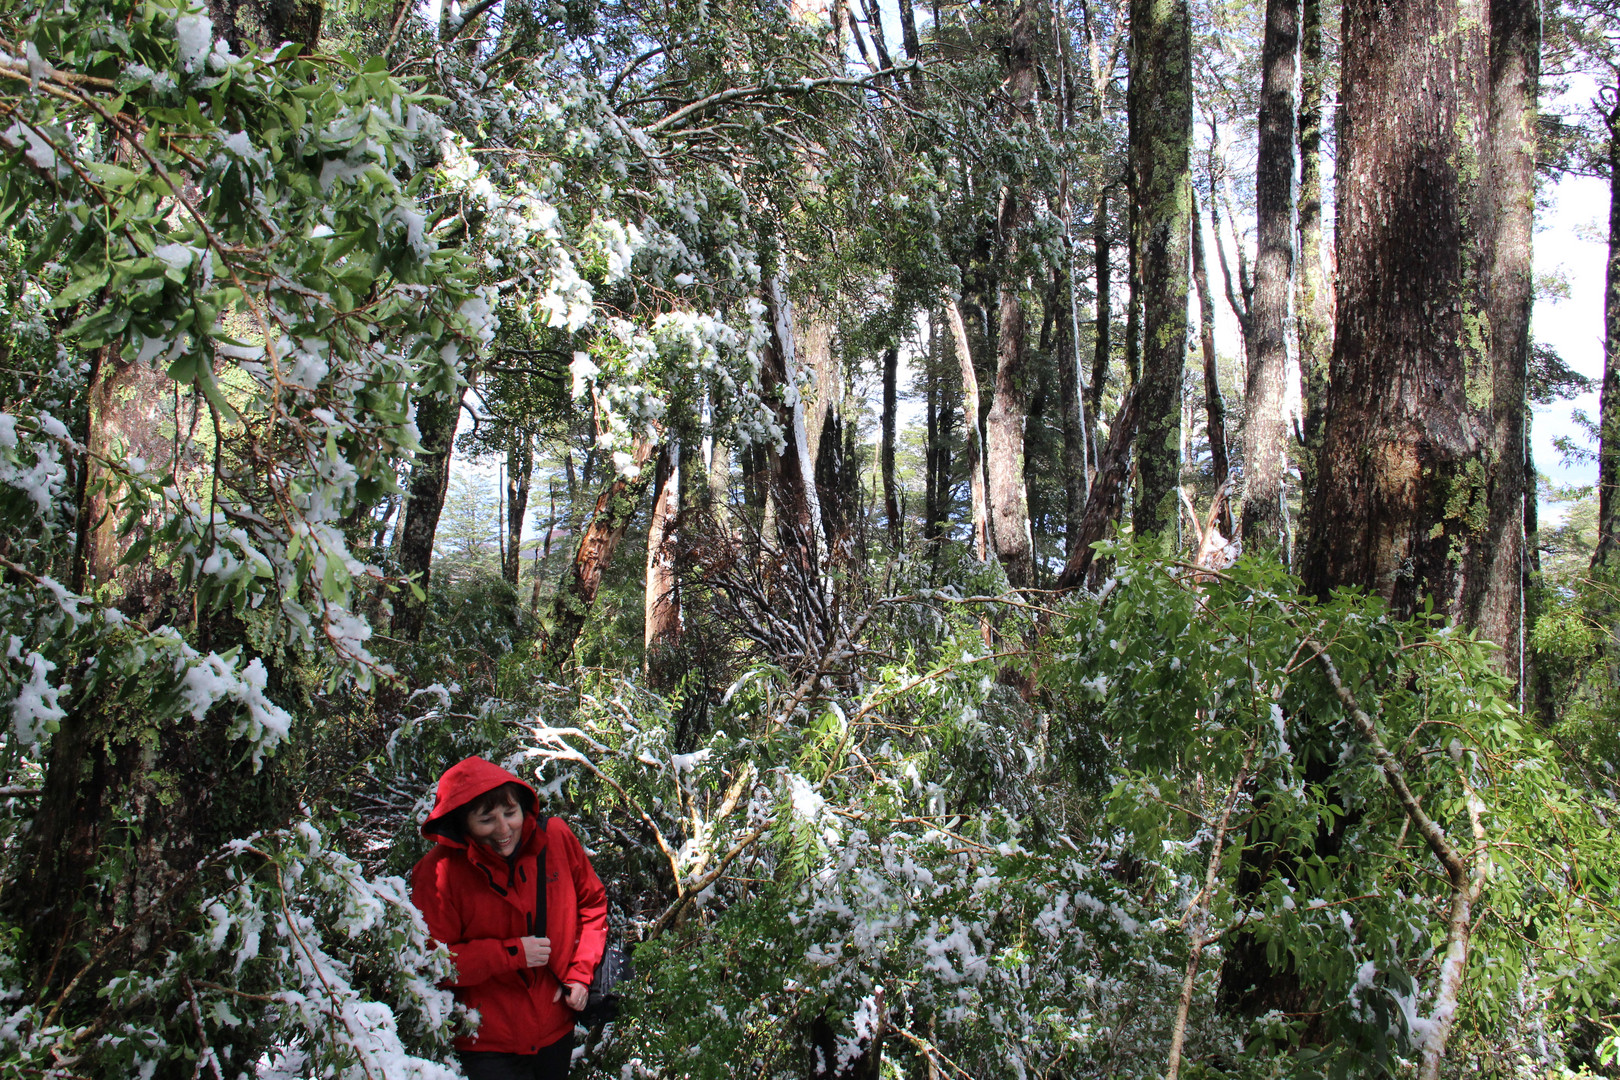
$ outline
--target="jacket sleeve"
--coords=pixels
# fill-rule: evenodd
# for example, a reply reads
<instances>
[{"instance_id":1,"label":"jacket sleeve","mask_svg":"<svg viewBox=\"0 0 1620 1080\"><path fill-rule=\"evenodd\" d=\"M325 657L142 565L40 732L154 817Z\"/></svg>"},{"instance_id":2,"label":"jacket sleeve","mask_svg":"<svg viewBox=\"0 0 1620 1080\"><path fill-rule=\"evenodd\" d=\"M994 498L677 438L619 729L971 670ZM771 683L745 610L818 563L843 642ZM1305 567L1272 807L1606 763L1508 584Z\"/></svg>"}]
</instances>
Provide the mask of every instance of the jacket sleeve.
<instances>
[{"instance_id":1,"label":"jacket sleeve","mask_svg":"<svg viewBox=\"0 0 1620 1080\"><path fill-rule=\"evenodd\" d=\"M412 903L421 911L434 941L446 945L454 962L456 976L442 985L447 987L476 985L504 972L524 970L526 966L521 939L464 939L464 922L455 902L456 898L443 860L423 859L412 872Z\"/></svg>"},{"instance_id":2,"label":"jacket sleeve","mask_svg":"<svg viewBox=\"0 0 1620 1080\"><path fill-rule=\"evenodd\" d=\"M606 946L606 924L607 902L606 891L577 838L564 825L560 838L566 851L576 891L579 920L579 940L569 965L560 981L589 985Z\"/></svg>"}]
</instances>

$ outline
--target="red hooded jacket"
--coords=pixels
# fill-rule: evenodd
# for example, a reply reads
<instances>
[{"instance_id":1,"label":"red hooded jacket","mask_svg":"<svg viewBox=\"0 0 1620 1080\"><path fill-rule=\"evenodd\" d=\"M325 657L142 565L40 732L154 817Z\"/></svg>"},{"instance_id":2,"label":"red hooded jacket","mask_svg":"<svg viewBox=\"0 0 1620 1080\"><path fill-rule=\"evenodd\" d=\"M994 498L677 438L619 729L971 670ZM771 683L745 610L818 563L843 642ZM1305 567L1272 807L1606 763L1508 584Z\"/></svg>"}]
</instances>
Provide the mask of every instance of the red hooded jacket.
<instances>
[{"instance_id":1,"label":"red hooded jacket","mask_svg":"<svg viewBox=\"0 0 1620 1080\"><path fill-rule=\"evenodd\" d=\"M539 800L528 784L522 840L510 860L460 835L447 817L480 795L519 778L480 757L469 757L448 769L438 784L436 805L421 831L437 845L413 868L412 901L421 910L434 939L447 945L457 970L451 985L458 999L482 1017L475 1034L456 1040L456 1049L530 1054L556 1041L573 1030L574 1014L563 1001L553 1001L561 982L589 984L606 943L606 894L579 841L559 818L549 818L544 829L537 827ZM551 959L544 968L527 968L520 939L531 934L551 940ZM543 933L530 927L536 911L537 855L546 851L546 926Z\"/></svg>"}]
</instances>

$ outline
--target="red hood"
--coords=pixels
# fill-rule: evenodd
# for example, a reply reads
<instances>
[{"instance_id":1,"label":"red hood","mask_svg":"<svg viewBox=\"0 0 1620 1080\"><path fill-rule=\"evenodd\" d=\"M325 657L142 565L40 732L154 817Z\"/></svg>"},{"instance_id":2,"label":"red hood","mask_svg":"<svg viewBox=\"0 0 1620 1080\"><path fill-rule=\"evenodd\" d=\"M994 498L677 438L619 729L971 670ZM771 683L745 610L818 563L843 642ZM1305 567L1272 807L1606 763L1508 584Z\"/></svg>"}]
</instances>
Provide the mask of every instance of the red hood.
<instances>
[{"instance_id":1,"label":"red hood","mask_svg":"<svg viewBox=\"0 0 1620 1080\"><path fill-rule=\"evenodd\" d=\"M428 839L458 847L466 847L465 838L444 818L481 795L508 783L518 782L528 794L528 805L523 807L528 821L538 817L539 801L532 787L508 771L477 756L473 756L460 761L445 772L438 783L436 802L431 814L421 827L422 834Z\"/></svg>"}]
</instances>

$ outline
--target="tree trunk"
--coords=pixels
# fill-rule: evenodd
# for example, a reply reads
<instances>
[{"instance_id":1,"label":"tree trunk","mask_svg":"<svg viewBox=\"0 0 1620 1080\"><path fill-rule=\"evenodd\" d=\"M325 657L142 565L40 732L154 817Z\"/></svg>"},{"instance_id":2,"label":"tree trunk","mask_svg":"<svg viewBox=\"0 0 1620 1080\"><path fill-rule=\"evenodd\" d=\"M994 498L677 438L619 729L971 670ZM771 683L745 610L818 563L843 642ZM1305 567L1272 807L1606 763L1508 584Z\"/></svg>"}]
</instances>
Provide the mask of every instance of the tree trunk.
<instances>
[{"instance_id":1,"label":"tree trunk","mask_svg":"<svg viewBox=\"0 0 1620 1080\"><path fill-rule=\"evenodd\" d=\"M991 407L986 419L986 455L991 542L996 555L1006 571L1009 583L1017 588L1033 585L1033 559L1024 471L1024 425L1029 403L1025 380L1025 330L1023 302L1012 285L1004 284L1001 290L998 341L997 369Z\"/></svg>"},{"instance_id":2,"label":"tree trunk","mask_svg":"<svg viewBox=\"0 0 1620 1080\"><path fill-rule=\"evenodd\" d=\"M1025 365L1026 318L1017 265L1021 246L1020 229L1028 213L1024 193L1016 181L1010 181L1003 191L999 223L1000 241L996 376L985 431L991 544L1013 587L1027 587L1033 584L1034 566L1024 465L1024 429L1028 406ZM1026 119L1035 84L1035 23L1033 0L1023 0L1014 12L1009 38L1005 92L1011 101L1007 126Z\"/></svg>"},{"instance_id":3,"label":"tree trunk","mask_svg":"<svg viewBox=\"0 0 1620 1080\"><path fill-rule=\"evenodd\" d=\"M1485 128L1487 27L1476 18L1460 19L1457 0L1416 5L1380 0L1350 0L1344 6L1342 128L1339 168L1339 306L1319 483L1312 511L1313 540L1302 572L1308 590L1325 598L1335 586L1364 587L1388 600L1398 618L1413 615L1427 596L1441 613L1459 616L1467 568L1476 564L1485 535L1487 476L1480 411L1492 401L1492 373L1478 237L1480 162Z\"/></svg>"},{"instance_id":4,"label":"tree trunk","mask_svg":"<svg viewBox=\"0 0 1620 1080\"><path fill-rule=\"evenodd\" d=\"M1620 547L1620 106L1607 116L1609 133L1610 205L1604 324L1604 374L1600 397L1600 420L1598 537L1591 564L1594 573L1620 564L1616 554Z\"/></svg>"},{"instance_id":5,"label":"tree trunk","mask_svg":"<svg viewBox=\"0 0 1620 1080\"><path fill-rule=\"evenodd\" d=\"M681 457L679 444L672 439L659 453L655 470L654 493L647 545L644 602L644 669L649 685L656 689L668 686L676 674L670 655L679 642L681 627L680 600L675 559L677 540L675 530L680 509Z\"/></svg>"},{"instance_id":6,"label":"tree trunk","mask_svg":"<svg viewBox=\"0 0 1620 1080\"><path fill-rule=\"evenodd\" d=\"M1487 66L1489 25L1481 4L1460 12L1457 0L1412 5L1396 0L1346 0L1343 11L1338 218L1339 303L1320 468L1302 577L1307 591L1325 599L1336 587L1367 588L1387 601L1395 618L1411 617L1430 599L1438 613L1458 617L1487 534L1488 496L1496 463L1485 460L1485 412L1494 398L1480 222L1491 204L1480 193L1488 121ZM1232 939L1222 975L1222 1001L1248 1015L1316 1010L1321 988L1305 985L1286 962L1272 963L1264 944L1247 932ZM1306 843L1321 859L1337 856L1344 841L1346 800L1336 773L1340 735L1303 717L1305 779L1341 810ZM1296 841L1273 835L1257 819L1237 885L1250 896L1293 857ZM1303 1038L1313 1042L1327 1037L1321 1022L1311 1021Z\"/></svg>"},{"instance_id":7,"label":"tree trunk","mask_svg":"<svg viewBox=\"0 0 1620 1080\"><path fill-rule=\"evenodd\" d=\"M1533 292L1532 239L1534 220L1537 84L1539 79L1540 18L1538 0L1490 0L1489 109L1482 221L1484 234L1490 394L1485 410L1486 523L1482 541L1472 549L1473 565L1466 567L1461 618L1482 636L1501 646L1497 658L1504 672L1517 683L1522 680L1522 649L1526 401Z\"/></svg>"},{"instance_id":8,"label":"tree trunk","mask_svg":"<svg viewBox=\"0 0 1620 1080\"><path fill-rule=\"evenodd\" d=\"M926 436L923 538L931 544L937 537L938 524L942 519L939 496L940 483L939 470L939 421L938 338L936 326L937 314L931 311L929 315L928 351L925 362L924 373L925 424Z\"/></svg>"},{"instance_id":9,"label":"tree trunk","mask_svg":"<svg viewBox=\"0 0 1620 1080\"><path fill-rule=\"evenodd\" d=\"M82 593L97 586L116 585L116 604L128 616L138 618L158 602L150 587L151 568L119 566L128 545L118 532L122 517L118 481L100 464L101 459L128 455L140 457L155 471L169 469L173 451L172 432L165 434L165 426L182 424L173 404L173 383L162 370L146 364L121 361L114 347L94 351L87 385L87 407L83 441L88 451L77 471L78 495L74 556L69 577L70 589Z\"/></svg>"},{"instance_id":10,"label":"tree trunk","mask_svg":"<svg viewBox=\"0 0 1620 1080\"><path fill-rule=\"evenodd\" d=\"M509 447L506 470L507 536L503 576L515 589L519 583L521 564L521 540L530 493L533 467L533 433L525 429L521 434L516 436Z\"/></svg>"},{"instance_id":11,"label":"tree trunk","mask_svg":"<svg viewBox=\"0 0 1620 1080\"><path fill-rule=\"evenodd\" d=\"M1071 546L1078 534L1086 503L1088 482L1086 433L1079 373L1079 353L1075 330L1074 300L1071 279L1067 273L1060 273L1056 291L1061 309L1057 320L1056 355L1059 372L1059 389L1063 438L1062 471L1065 499L1064 534L1066 547Z\"/></svg>"},{"instance_id":12,"label":"tree trunk","mask_svg":"<svg viewBox=\"0 0 1620 1080\"><path fill-rule=\"evenodd\" d=\"M1106 537L1109 527L1117 522L1123 505L1125 486L1130 470L1131 449L1137 422L1137 388L1128 389L1112 425L1106 446L1100 453L1096 472L1080 527L1074 537L1070 538L1067 563L1054 584L1057 589L1072 589L1085 581L1094 564L1092 545Z\"/></svg>"},{"instance_id":13,"label":"tree trunk","mask_svg":"<svg viewBox=\"0 0 1620 1080\"><path fill-rule=\"evenodd\" d=\"M1271 552L1286 556L1288 541L1284 484L1287 434L1285 381L1287 365L1286 329L1293 260L1294 83L1298 42L1299 0L1267 0L1262 56L1262 77L1256 186L1257 248L1248 341L1249 358L1243 431L1244 467L1242 534L1246 553Z\"/></svg>"},{"instance_id":14,"label":"tree trunk","mask_svg":"<svg viewBox=\"0 0 1620 1080\"><path fill-rule=\"evenodd\" d=\"M415 456L407 487L407 499L402 521L398 557L399 575L413 579L425 596L420 599L408 585L396 595L391 628L394 636L409 641L418 641L425 621L427 592L430 583L434 538L447 494L452 449L465 387L448 396L434 395L419 400L416 417L421 448Z\"/></svg>"},{"instance_id":15,"label":"tree trunk","mask_svg":"<svg viewBox=\"0 0 1620 1080\"><path fill-rule=\"evenodd\" d=\"M1090 416L1089 428L1094 431L1097 421L1101 418L1102 396L1111 360L1111 248L1108 230L1108 196L1105 188L1098 192L1094 225L1094 263L1096 307L1094 352L1090 382L1088 388Z\"/></svg>"},{"instance_id":16,"label":"tree trunk","mask_svg":"<svg viewBox=\"0 0 1620 1080\"><path fill-rule=\"evenodd\" d=\"M241 53L249 42L271 51L288 41L298 44L306 55L317 50L323 18L323 0L207 0L207 8L214 25L215 35L226 40L234 52Z\"/></svg>"},{"instance_id":17,"label":"tree trunk","mask_svg":"<svg viewBox=\"0 0 1620 1080\"><path fill-rule=\"evenodd\" d=\"M784 546L813 548L822 532L821 514L813 477L813 462L808 449L804 405L797 388L795 343L791 308L781 283L774 275L767 275L763 285L771 333L763 357L761 375L765 399L771 403L785 437L783 449L768 448L771 494L778 504L777 529Z\"/></svg>"},{"instance_id":18,"label":"tree trunk","mask_svg":"<svg viewBox=\"0 0 1620 1080\"><path fill-rule=\"evenodd\" d=\"M1191 205L1192 217L1191 244L1193 277L1199 300L1200 322L1200 339L1203 363L1207 432L1211 450L1213 479L1217 493L1229 483L1230 469L1226 429L1226 408L1219 383L1214 321L1215 315L1214 297L1209 284L1198 204L1194 192ZM1229 497L1222 500L1217 526L1228 540L1234 537Z\"/></svg>"},{"instance_id":19,"label":"tree trunk","mask_svg":"<svg viewBox=\"0 0 1620 1080\"><path fill-rule=\"evenodd\" d=\"M1143 306L1143 286L1141 270L1139 232L1140 228L1140 213L1133 180L1127 201L1127 303L1124 357L1127 384L1133 388L1141 378L1141 329Z\"/></svg>"},{"instance_id":20,"label":"tree trunk","mask_svg":"<svg viewBox=\"0 0 1620 1080\"><path fill-rule=\"evenodd\" d=\"M1186 353L1191 130L1192 126L1191 23L1186 0L1131 0L1129 111L1131 115L1130 154L1138 211L1137 247L1143 309L1141 385L1138 396L1138 483L1132 512L1136 534L1174 534L1179 520L1181 392Z\"/></svg>"},{"instance_id":21,"label":"tree trunk","mask_svg":"<svg viewBox=\"0 0 1620 1080\"><path fill-rule=\"evenodd\" d=\"M988 519L986 489L982 450L983 442L979 424L980 395L965 325L956 301L946 300L945 307L950 321L961 373L964 404L966 466L970 485L972 541L976 557L982 562L988 558Z\"/></svg>"},{"instance_id":22,"label":"tree trunk","mask_svg":"<svg viewBox=\"0 0 1620 1080\"><path fill-rule=\"evenodd\" d=\"M899 550L902 540L902 527L897 498L895 472L895 445L896 429L898 346L891 346L884 352L882 374L882 400L880 463L890 547Z\"/></svg>"},{"instance_id":23,"label":"tree trunk","mask_svg":"<svg viewBox=\"0 0 1620 1080\"><path fill-rule=\"evenodd\" d=\"M637 441L631 459L638 472L632 479L618 474L611 480L596 501L593 513L582 531L572 565L561 580L550 610L552 626L545 648L553 663L561 665L570 655L593 606L604 574L635 513L640 497L654 478L653 471L645 467L654 449L653 444Z\"/></svg>"},{"instance_id":24,"label":"tree trunk","mask_svg":"<svg viewBox=\"0 0 1620 1080\"><path fill-rule=\"evenodd\" d=\"M1326 73L1322 40L1321 0L1303 0L1301 23L1301 91L1299 121L1300 181L1298 196L1299 257L1296 273L1296 318L1299 360L1304 386L1303 450L1301 454L1302 516L1296 535L1302 538L1310 534L1308 512L1316 490L1317 461L1321 448L1332 340L1332 284L1323 265L1322 238L1322 118Z\"/></svg>"}]
</instances>

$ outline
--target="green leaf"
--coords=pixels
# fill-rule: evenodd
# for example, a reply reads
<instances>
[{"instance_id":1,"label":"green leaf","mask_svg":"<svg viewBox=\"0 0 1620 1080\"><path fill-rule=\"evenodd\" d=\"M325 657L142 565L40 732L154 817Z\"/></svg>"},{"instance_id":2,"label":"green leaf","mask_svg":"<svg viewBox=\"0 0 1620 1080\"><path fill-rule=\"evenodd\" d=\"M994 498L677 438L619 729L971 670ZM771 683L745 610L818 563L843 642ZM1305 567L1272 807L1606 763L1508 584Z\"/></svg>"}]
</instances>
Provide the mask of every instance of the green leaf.
<instances>
[{"instance_id":1,"label":"green leaf","mask_svg":"<svg viewBox=\"0 0 1620 1080\"><path fill-rule=\"evenodd\" d=\"M104 265L87 275L73 279L51 300L50 307L59 310L73 305L102 289L110 279L110 269Z\"/></svg>"}]
</instances>

